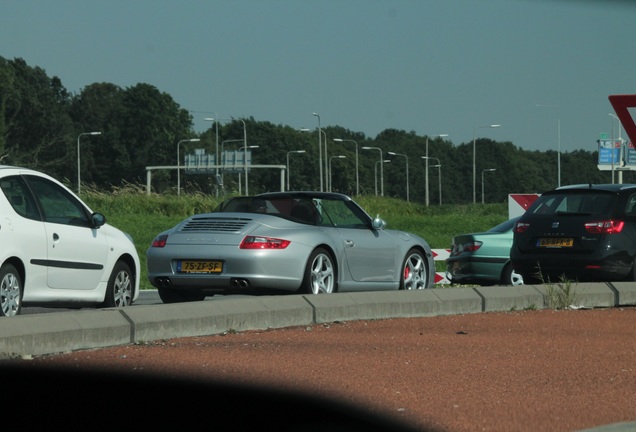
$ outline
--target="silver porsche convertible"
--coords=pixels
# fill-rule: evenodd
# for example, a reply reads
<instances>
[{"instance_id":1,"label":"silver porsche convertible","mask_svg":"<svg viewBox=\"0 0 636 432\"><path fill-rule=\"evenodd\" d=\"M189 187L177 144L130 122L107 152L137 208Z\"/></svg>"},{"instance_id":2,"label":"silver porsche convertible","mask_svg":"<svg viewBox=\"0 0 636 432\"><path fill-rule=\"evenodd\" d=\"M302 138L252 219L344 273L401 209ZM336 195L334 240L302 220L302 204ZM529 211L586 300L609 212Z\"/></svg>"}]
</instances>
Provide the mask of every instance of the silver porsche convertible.
<instances>
[{"instance_id":1,"label":"silver porsche convertible","mask_svg":"<svg viewBox=\"0 0 636 432\"><path fill-rule=\"evenodd\" d=\"M396 230L385 229L387 223L378 217L372 218L348 196L336 193L302 191L266 193L248 197L234 197L223 202L211 213L192 215L172 228L157 235L147 251L148 279L156 287L164 303L202 300L209 294L251 294L281 292L318 293L432 288L434 284L435 267L432 252L427 242L416 235Z\"/></svg>"}]
</instances>

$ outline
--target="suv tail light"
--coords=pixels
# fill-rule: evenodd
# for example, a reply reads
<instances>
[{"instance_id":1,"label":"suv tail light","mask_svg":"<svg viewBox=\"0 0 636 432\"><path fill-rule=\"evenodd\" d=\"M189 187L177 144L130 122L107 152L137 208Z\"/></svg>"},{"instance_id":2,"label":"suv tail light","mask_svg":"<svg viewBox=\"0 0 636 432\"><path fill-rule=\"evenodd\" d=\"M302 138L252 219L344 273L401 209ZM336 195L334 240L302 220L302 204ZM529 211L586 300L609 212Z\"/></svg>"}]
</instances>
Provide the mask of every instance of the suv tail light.
<instances>
[{"instance_id":1,"label":"suv tail light","mask_svg":"<svg viewBox=\"0 0 636 432\"><path fill-rule=\"evenodd\" d=\"M586 231L592 234L613 234L620 233L624 226L624 222L619 220L613 220L609 220L597 221L585 223L585 227Z\"/></svg>"},{"instance_id":2,"label":"suv tail light","mask_svg":"<svg viewBox=\"0 0 636 432\"><path fill-rule=\"evenodd\" d=\"M514 231L516 233L523 233L527 231L529 229L530 225L529 223L519 222L517 222L515 226Z\"/></svg>"}]
</instances>

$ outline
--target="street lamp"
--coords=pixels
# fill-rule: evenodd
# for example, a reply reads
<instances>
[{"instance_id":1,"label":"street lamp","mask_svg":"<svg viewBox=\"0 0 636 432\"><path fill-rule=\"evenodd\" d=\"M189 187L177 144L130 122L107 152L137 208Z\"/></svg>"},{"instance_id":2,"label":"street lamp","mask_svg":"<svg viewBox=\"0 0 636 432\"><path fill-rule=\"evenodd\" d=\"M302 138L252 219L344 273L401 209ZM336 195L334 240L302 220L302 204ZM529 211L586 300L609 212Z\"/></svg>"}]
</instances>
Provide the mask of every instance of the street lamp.
<instances>
[{"instance_id":1,"label":"street lamp","mask_svg":"<svg viewBox=\"0 0 636 432\"><path fill-rule=\"evenodd\" d=\"M441 205L442 201L441 196L441 164L440 159L433 157L421 156L421 158L425 160L426 165L425 166L426 171L428 174L429 163L428 165L428 160L432 159L437 161L437 165L432 165L429 167L433 167L433 168L437 167L439 170L439 174L438 178L439 182L439 204Z\"/></svg>"},{"instance_id":2,"label":"street lamp","mask_svg":"<svg viewBox=\"0 0 636 432\"><path fill-rule=\"evenodd\" d=\"M441 174L441 169L442 165L440 164L436 164L438 165L434 165L430 166L433 168L437 167L439 171L438 170L438 175L439 193L439 204L441 207L442 203L442 193Z\"/></svg>"},{"instance_id":3,"label":"street lamp","mask_svg":"<svg viewBox=\"0 0 636 432\"><path fill-rule=\"evenodd\" d=\"M370 147L364 146L366 147L362 147L362 149L367 150L379 150L380 152L380 162L384 161L383 160L383 154L382 150L378 147ZM383 165L382 163L380 167L381 177L381 196L384 196L383 177ZM377 194L377 185L376 186L376 196ZM376 178L376 182L377 184L377 179ZM377 170L377 165L376 168Z\"/></svg>"},{"instance_id":4,"label":"street lamp","mask_svg":"<svg viewBox=\"0 0 636 432\"><path fill-rule=\"evenodd\" d=\"M428 164L427 162L425 169L425 205L428 206L429 204L429 183L428 168ZM429 137L427 134L426 140L425 157L428 157ZM433 135L436 137L448 137L448 134L436 134L438 135Z\"/></svg>"},{"instance_id":5,"label":"street lamp","mask_svg":"<svg viewBox=\"0 0 636 432\"><path fill-rule=\"evenodd\" d=\"M217 179L217 183L216 194L218 198L219 187L218 189L219 169L219 144L218 125L218 121L214 119L218 117L216 112L214 112L215 118L204 118L205 121L210 121L214 122L215 126L215 159L216 163L215 178ZM223 184L221 180L221 187Z\"/></svg>"},{"instance_id":6,"label":"street lamp","mask_svg":"<svg viewBox=\"0 0 636 432\"><path fill-rule=\"evenodd\" d=\"M476 204L476 140L475 136L476 132L476 129L483 128L497 128L502 125L494 124L492 125L477 126L473 130L473 203Z\"/></svg>"},{"instance_id":7,"label":"street lamp","mask_svg":"<svg viewBox=\"0 0 636 432\"><path fill-rule=\"evenodd\" d=\"M287 163L286 167L287 175L287 189L289 192L290 188L290 154L293 153L304 153L307 151L303 150L296 150L292 151L288 151L287 154Z\"/></svg>"},{"instance_id":8,"label":"street lamp","mask_svg":"<svg viewBox=\"0 0 636 432\"><path fill-rule=\"evenodd\" d=\"M481 176L481 186L482 204L486 203L485 202L484 193L484 173L487 172L493 172L497 170L493 168L490 169L486 169L482 171Z\"/></svg>"},{"instance_id":9,"label":"street lamp","mask_svg":"<svg viewBox=\"0 0 636 432\"><path fill-rule=\"evenodd\" d=\"M375 177L375 194L377 197L378 193L378 187L377 182L378 184L377 177L377 170L378 164L381 164L381 171L384 163L389 163L392 161L390 160L380 160L375 162L374 179Z\"/></svg>"},{"instance_id":10,"label":"street lamp","mask_svg":"<svg viewBox=\"0 0 636 432\"><path fill-rule=\"evenodd\" d=\"M561 159L560 140L560 117L557 120L557 187L561 187L561 164L560 157ZM559 107L556 105L549 105L537 104L537 107L553 108L557 108L557 118L558 116L558 111Z\"/></svg>"},{"instance_id":11,"label":"street lamp","mask_svg":"<svg viewBox=\"0 0 636 432\"><path fill-rule=\"evenodd\" d=\"M323 191L323 173L322 152L322 132L320 122L320 115L316 113L312 114L317 117L318 121L318 134L319 142L318 140L319 154L319 163L320 183L320 191Z\"/></svg>"},{"instance_id":12,"label":"street lamp","mask_svg":"<svg viewBox=\"0 0 636 432\"><path fill-rule=\"evenodd\" d=\"M80 140L81 136L88 135L101 135L101 132L90 132L86 133L80 133L77 139L77 166L78 188L78 195L79 195L81 191L80 166Z\"/></svg>"},{"instance_id":13,"label":"street lamp","mask_svg":"<svg viewBox=\"0 0 636 432\"><path fill-rule=\"evenodd\" d=\"M328 185L328 191L331 192L332 190L332 159L336 158L343 159L347 157L344 155L334 155L329 158L329 175L328 182L327 187Z\"/></svg>"},{"instance_id":14,"label":"street lamp","mask_svg":"<svg viewBox=\"0 0 636 432\"><path fill-rule=\"evenodd\" d=\"M180 154L179 152L180 144L186 142L197 142L201 140L197 138L192 138L194 139L188 139L179 141L177 147L177 159L178 163L177 165L178 173L177 194L180 195Z\"/></svg>"},{"instance_id":15,"label":"street lamp","mask_svg":"<svg viewBox=\"0 0 636 432\"><path fill-rule=\"evenodd\" d=\"M359 176L358 151L358 144L355 140L334 138L336 139L332 139L336 142L353 142L355 145L355 150L356 160L355 164L356 168L355 167L356 173L356 195L359 196Z\"/></svg>"},{"instance_id":16,"label":"street lamp","mask_svg":"<svg viewBox=\"0 0 636 432\"><path fill-rule=\"evenodd\" d=\"M247 196L249 195L248 190L248 186L247 165L247 149L252 149L260 147L257 145L249 145L251 146L244 145L240 150L244 152L243 159L244 159L245 179L245 195ZM239 194L240 196L241 192L239 189ZM240 183L239 186L240 188Z\"/></svg>"},{"instance_id":17,"label":"street lamp","mask_svg":"<svg viewBox=\"0 0 636 432\"><path fill-rule=\"evenodd\" d=\"M405 157L406 161L406 192L407 202L410 202L409 193L409 169L408 156L404 154L401 154L393 152L388 152L388 154L396 156L401 156Z\"/></svg>"},{"instance_id":18,"label":"street lamp","mask_svg":"<svg viewBox=\"0 0 636 432\"><path fill-rule=\"evenodd\" d=\"M623 143L621 133L621 126L620 119L615 114L609 113L608 115L612 117L617 120L618 126L618 139L620 143L619 158L619 167L622 168L623 164ZM611 138L612 142L612 150L611 154L612 162L612 183L614 183L614 172L615 168L614 163L614 152L615 144L614 125L612 121L612 134ZM619 173L618 174L619 178L618 183L622 185L622 170L619 169Z\"/></svg>"}]
</instances>

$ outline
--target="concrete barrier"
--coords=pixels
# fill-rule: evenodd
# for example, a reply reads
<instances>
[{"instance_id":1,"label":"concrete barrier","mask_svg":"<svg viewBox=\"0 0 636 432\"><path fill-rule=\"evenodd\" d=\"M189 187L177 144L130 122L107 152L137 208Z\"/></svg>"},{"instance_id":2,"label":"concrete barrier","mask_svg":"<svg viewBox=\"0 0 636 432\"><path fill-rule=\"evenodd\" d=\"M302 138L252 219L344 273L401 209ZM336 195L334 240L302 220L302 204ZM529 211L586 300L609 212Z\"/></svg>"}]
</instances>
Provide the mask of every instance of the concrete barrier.
<instances>
[{"instance_id":1,"label":"concrete barrier","mask_svg":"<svg viewBox=\"0 0 636 432\"><path fill-rule=\"evenodd\" d=\"M259 330L333 322L370 319L403 318L545 308L549 307L548 298L561 288L557 285L522 285L508 286L441 288L413 291L395 291L340 293L325 295L293 295L267 296L160 305L138 305L121 309L105 309L25 315L0 319L0 358L18 356L41 355L175 338L220 334L231 331ZM573 307L619 307L636 305L636 282L584 283L570 286L574 295Z\"/></svg>"}]
</instances>

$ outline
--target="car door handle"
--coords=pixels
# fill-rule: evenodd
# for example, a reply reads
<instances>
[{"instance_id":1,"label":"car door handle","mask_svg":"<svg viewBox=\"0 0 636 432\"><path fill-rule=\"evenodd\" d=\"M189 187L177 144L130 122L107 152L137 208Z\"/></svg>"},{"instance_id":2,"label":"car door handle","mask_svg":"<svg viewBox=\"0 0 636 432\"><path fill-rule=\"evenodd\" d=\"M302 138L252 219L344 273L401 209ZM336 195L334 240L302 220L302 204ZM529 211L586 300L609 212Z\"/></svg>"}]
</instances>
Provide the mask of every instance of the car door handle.
<instances>
[{"instance_id":1,"label":"car door handle","mask_svg":"<svg viewBox=\"0 0 636 432\"><path fill-rule=\"evenodd\" d=\"M355 242L351 240L345 240L345 247L350 248L354 247L355 246Z\"/></svg>"},{"instance_id":2,"label":"car door handle","mask_svg":"<svg viewBox=\"0 0 636 432\"><path fill-rule=\"evenodd\" d=\"M59 241L59 235L56 233L54 233L53 236L53 241L55 242Z\"/></svg>"}]
</instances>

